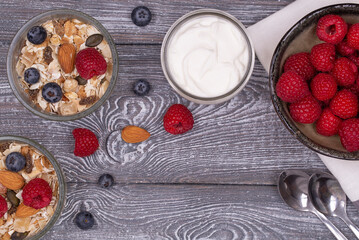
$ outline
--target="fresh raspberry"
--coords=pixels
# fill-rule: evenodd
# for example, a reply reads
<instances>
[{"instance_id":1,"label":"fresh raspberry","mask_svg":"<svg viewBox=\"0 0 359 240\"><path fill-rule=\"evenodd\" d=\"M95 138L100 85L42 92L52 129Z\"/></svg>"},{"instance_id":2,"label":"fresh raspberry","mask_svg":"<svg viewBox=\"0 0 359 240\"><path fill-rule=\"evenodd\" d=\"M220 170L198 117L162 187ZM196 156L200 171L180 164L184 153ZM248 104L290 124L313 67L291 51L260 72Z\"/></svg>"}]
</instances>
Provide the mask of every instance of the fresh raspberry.
<instances>
[{"instance_id":1,"label":"fresh raspberry","mask_svg":"<svg viewBox=\"0 0 359 240\"><path fill-rule=\"evenodd\" d=\"M317 122L316 123L316 129L317 133L318 133L325 136L330 136L334 135L338 133L339 125L342 121L341 119L333 114L329 108L327 108L323 110Z\"/></svg>"},{"instance_id":2,"label":"fresh raspberry","mask_svg":"<svg viewBox=\"0 0 359 240\"><path fill-rule=\"evenodd\" d=\"M29 206L36 209L40 209L45 207L49 205L51 201L52 197L52 190L48 183L43 179L39 178L35 178L28 182L23 189L22 196L24 205Z\"/></svg>"},{"instance_id":3,"label":"fresh raspberry","mask_svg":"<svg viewBox=\"0 0 359 240\"><path fill-rule=\"evenodd\" d=\"M0 195L0 218L4 216L4 215L8 210L8 208L6 200Z\"/></svg>"},{"instance_id":4,"label":"fresh raspberry","mask_svg":"<svg viewBox=\"0 0 359 240\"><path fill-rule=\"evenodd\" d=\"M347 34L347 38L348 44L349 46L358 50L359 50L359 23L357 23L350 26Z\"/></svg>"},{"instance_id":5,"label":"fresh raspberry","mask_svg":"<svg viewBox=\"0 0 359 240\"><path fill-rule=\"evenodd\" d=\"M355 50L353 54L349 55L348 57L353 63L354 61L354 63L358 68L359 66L359 50Z\"/></svg>"},{"instance_id":6,"label":"fresh raspberry","mask_svg":"<svg viewBox=\"0 0 359 240\"><path fill-rule=\"evenodd\" d=\"M305 52L301 52L301 53L294 54L289 57L288 58L285 63L284 68L284 72L286 72L290 70L294 71L299 75L305 80L307 81L313 78L315 74L316 70L315 69L312 65L310 61L310 54Z\"/></svg>"},{"instance_id":7,"label":"fresh raspberry","mask_svg":"<svg viewBox=\"0 0 359 240\"><path fill-rule=\"evenodd\" d=\"M293 71L288 71L284 73L283 73L279 79L276 85L276 92L279 98L286 102L293 103L299 101L305 97L306 96L310 95L310 91L307 82L300 76L295 72Z\"/></svg>"},{"instance_id":8,"label":"fresh raspberry","mask_svg":"<svg viewBox=\"0 0 359 240\"><path fill-rule=\"evenodd\" d=\"M83 128L77 128L72 131L75 140L75 144L74 155L76 156L83 157L88 156L92 154L98 149L99 145L98 141L95 134L91 131L87 129Z\"/></svg>"},{"instance_id":9,"label":"fresh raspberry","mask_svg":"<svg viewBox=\"0 0 359 240\"><path fill-rule=\"evenodd\" d=\"M337 45L336 44L336 49L339 54L343 56L348 56L354 54L355 50L354 48L350 47L346 39L344 39L344 40Z\"/></svg>"},{"instance_id":10,"label":"fresh raspberry","mask_svg":"<svg viewBox=\"0 0 359 240\"><path fill-rule=\"evenodd\" d=\"M350 86L346 87L346 89L350 90L352 92L356 95L359 96L359 74L354 84Z\"/></svg>"},{"instance_id":11,"label":"fresh raspberry","mask_svg":"<svg viewBox=\"0 0 359 240\"><path fill-rule=\"evenodd\" d=\"M338 86L342 86L346 87L352 85L356 81L358 74L358 69L356 65L350 60L347 58L343 57L336 60L334 66L332 70L332 74L335 78L337 81Z\"/></svg>"},{"instance_id":12,"label":"fresh raspberry","mask_svg":"<svg viewBox=\"0 0 359 240\"><path fill-rule=\"evenodd\" d=\"M339 126L339 131L338 131L340 138L342 144L347 151L352 152L359 150L359 119L355 118L354 118L343 121Z\"/></svg>"},{"instance_id":13,"label":"fresh raspberry","mask_svg":"<svg viewBox=\"0 0 359 240\"><path fill-rule=\"evenodd\" d=\"M184 133L192 129L193 127L194 122L192 114L184 105L178 104L173 104L167 111L164 117L163 121L165 130L170 133L175 135Z\"/></svg>"},{"instance_id":14,"label":"fresh raspberry","mask_svg":"<svg viewBox=\"0 0 359 240\"><path fill-rule=\"evenodd\" d=\"M290 104L289 108L291 117L292 117L294 121L301 123L306 124L314 123L319 117L322 111L321 106L318 100L317 100L312 96L311 95L306 97L300 101L299 102Z\"/></svg>"},{"instance_id":15,"label":"fresh raspberry","mask_svg":"<svg viewBox=\"0 0 359 240\"><path fill-rule=\"evenodd\" d=\"M335 51L335 47L333 44L327 43L322 43L314 46L311 50L311 51L310 57L312 65L319 71L326 72L332 71L331 70L334 66L336 52Z\"/></svg>"},{"instance_id":16,"label":"fresh raspberry","mask_svg":"<svg viewBox=\"0 0 359 240\"><path fill-rule=\"evenodd\" d=\"M328 43L335 44L337 44L341 42L344 38L348 30L348 27L346 23L343 18L337 15L333 15L329 14L324 16L319 19L316 30L316 33L319 39Z\"/></svg>"},{"instance_id":17,"label":"fresh raspberry","mask_svg":"<svg viewBox=\"0 0 359 240\"><path fill-rule=\"evenodd\" d=\"M80 51L79 51L76 57L76 68L80 76L85 79L89 79L95 76L101 75L105 73L107 69L107 65L106 61L100 52L99 52L94 48L87 48Z\"/></svg>"},{"instance_id":18,"label":"fresh raspberry","mask_svg":"<svg viewBox=\"0 0 359 240\"><path fill-rule=\"evenodd\" d=\"M334 96L337 91L337 84L333 76L329 74L325 73L319 73L312 80L310 85L312 93L314 97L321 101L325 101L330 99Z\"/></svg>"},{"instance_id":19,"label":"fresh raspberry","mask_svg":"<svg viewBox=\"0 0 359 240\"><path fill-rule=\"evenodd\" d=\"M336 93L336 94L333 98L330 103L330 108L333 114L343 119L346 119L351 118L356 116L358 112L358 99L356 95L347 89L344 89L340 91Z\"/></svg>"}]
</instances>

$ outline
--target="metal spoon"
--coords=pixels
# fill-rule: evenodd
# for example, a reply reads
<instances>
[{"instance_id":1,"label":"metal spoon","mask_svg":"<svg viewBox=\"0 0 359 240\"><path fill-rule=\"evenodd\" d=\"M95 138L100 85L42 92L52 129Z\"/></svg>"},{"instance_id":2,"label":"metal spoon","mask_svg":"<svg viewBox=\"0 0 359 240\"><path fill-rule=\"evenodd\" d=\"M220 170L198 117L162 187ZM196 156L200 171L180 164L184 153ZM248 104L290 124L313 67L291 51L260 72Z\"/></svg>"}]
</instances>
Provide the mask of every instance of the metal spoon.
<instances>
[{"instance_id":1,"label":"metal spoon","mask_svg":"<svg viewBox=\"0 0 359 240\"><path fill-rule=\"evenodd\" d=\"M309 181L308 188L309 197L312 202L314 207L319 211L324 214L330 216L338 217L342 219L348 226L359 240L359 230L348 217L346 211L346 195L339 183L332 175L324 172L317 172L312 175Z\"/></svg>"},{"instance_id":2,"label":"metal spoon","mask_svg":"<svg viewBox=\"0 0 359 240\"><path fill-rule=\"evenodd\" d=\"M348 239L326 218L327 217L315 209L309 198L308 193L308 189L309 175L301 171L295 170L288 170L282 172L279 177L278 184L278 189L281 196L284 201L291 207L298 211L311 212L315 214L327 227L337 239L343 240Z\"/></svg>"}]
</instances>

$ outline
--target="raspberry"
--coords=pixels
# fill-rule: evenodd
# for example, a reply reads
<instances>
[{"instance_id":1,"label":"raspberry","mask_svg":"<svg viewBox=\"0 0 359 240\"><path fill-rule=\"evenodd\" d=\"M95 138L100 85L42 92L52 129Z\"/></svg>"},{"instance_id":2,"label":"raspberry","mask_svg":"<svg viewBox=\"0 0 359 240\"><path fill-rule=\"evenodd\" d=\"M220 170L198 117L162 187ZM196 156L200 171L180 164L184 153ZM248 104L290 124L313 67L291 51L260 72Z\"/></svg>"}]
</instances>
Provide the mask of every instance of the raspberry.
<instances>
[{"instance_id":1,"label":"raspberry","mask_svg":"<svg viewBox=\"0 0 359 240\"><path fill-rule=\"evenodd\" d=\"M328 15L321 17L318 22L316 30L316 33L319 39L328 43L335 44L337 44L341 42L344 38L348 30L348 27L346 23L343 18L337 15Z\"/></svg>"},{"instance_id":2,"label":"raspberry","mask_svg":"<svg viewBox=\"0 0 359 240\"><path fill-rule=\"evenodd\" d=\"M344 40L337 45L336 44L336 49L339 54L343 56L348 56L354 54L355 50L355 49L349 46L347 41L345 38Z\"/></svg>"},{"instance_id":3,"label":"raspberry","mask_svg":"<svg viewBox=\"0 0 359 240\"><path fill-rule=\"evenodd\" d=\"M317 133L318 133L325 136L330 136L334 135L338 133L339 126L342 121L341 119L333 114L329 108L327 108L323 110L317 122L316 123L316 129Z\"/></svg>"},{"instance_id":4,"label":"raspberry","mask_svg":"<svg viewBox=\"0 0 359 240\"><path fill-rule=\"evenodd\" d=\"M80 76L85 79L89 79L95 76L101 75L105 73L107 69L107 65L106 61L102 55L94 48L87 48L82 50L77 54L76 59L76 68Z\"/></svg>"},{"instance_id":5,"label":"raspberry","mask_svg":"<svg viewBox=\"0 0 359 240\"><path fill-rule=\"evenodd\" d=\"M314 77L310 84L312 93L314 97L321 101L325 101L330 99L334 96L337 91L337 84L334 78L334 77L329 74L324 73L320 73Z\"/></svg>"},{"instance_id":6,"label":"raspberry","mask_svg":"<svg viewBox=\"0 0 359 240\"><path fill-rule=\"evenodd\" d=\"M332 73L336 80L337 80L337 84L340 86L349 86L353 84L357 78L358 74L358 70L356 65L350 60L347 58L343 57L336 60L334 66L332 70Z\"/></svg>"},{"instance_id":7,"label":"raspberry","mask_svg":"<svg viewBox=\"0 0 359 240\"><path fill-rule=\"evenodd\" d=\"M52 197L52 192L51 188L48 183L43 179L39 178L35 178L28 182L23 189L22 196L24 205L29 206L36 209L40 209L45 207L49 205L51 201Z\"/></svg>"},{"instance_id":8,"label":"raspberry","mask_svg":"<svg viewBox=\"0 0 359 240\"><path fill-rule=\"evenodd\" d=\"M348 44L349 46L358 50L359 50L359 23L357 23L350 26L347 34L347 38Z\"/></svg>"},{"instance_id":9,"label":"raspberry","mask_svg":"<svg viewBox=\"0 0 359 240\"><path fill-rule=\"evenodd\" d=\"M311 50L311 51L310 57L312 65L319 71L326 72L332 71L331 70L334 66L335 56L336 54L334 45L329 43L322 43L314 46Z\"/></svg>"},{"instance_id":10,"label":"raspberry","mask_svg":"<svg viewBox=\"0 0 359 240\"><path fill-rule=\"evenodd\" d=\"M305 80L307 81L314 77L316 71L315 70L310 61L310 54L305 52L301 52L301 53L294 54L289 57L288 58L285 63L284 68L284 72L286 72L290 70L294 71L299 75Z\"/></svg>"},{"instance_id":11,"label":"raspberry","mask_svg":"<svg viewBox=\"0 0 359 240\"><path fill-rule=\"evenodd\" d=\"M283 73L279 79L276 85L276 92L279 98L286 102L293 103L299 101L310 94L309 88L307 82L295 72L293 71L288 71L284 73Z\"/></svg>"},{"instance_id":12,"label":"raspberry","mask_svg":"<svg viewBox=\"0 0 359 240\"><path fill-rule=\"evenodd\" d=\"M321 106L318 100L317 100L312 96L311 95L306 97L300 101L296 103L293 103L289 106L290 114L294 121L301 123L306 124L314 123L319 117L322 111Z\"/></svg>"},{"instance_id":13,"label":"raspberry","mask_svg":"<svg viewBox=\"0 0 359 240\"><path fill-rule=\"evenodd\" d=\"M357 78L357 79L353 85L347 87L346 89L350 90L352 92L356 95L359 96L359 74Z\"/></svg>"},{"instance_id":14,"label":"raspberry","mask_svg":"<svg viewBox=\"0 0 359 240\"><path fill-rule=\"evenodd\" d=\"M4 216L4 215L8 210L7 203L5 199L0 195L0 218Z\"/></svg>"},{"instance_id":15,"label":"raspberry","mask_svg":"<svg viewBox=\"0 0 359 240\"><path fill-rule=\"evenodd\" d=\"M355 50L353 54L349 55L348 57L353 63L354 61L354 63L358 68L359 66L359 50Z\"/></svg>"},{"instance_id":16,"label":"raspberry","mask_svg":"<svg viewBox=\"0 0 359 240\"><path fill-rule=\"evenodd\" d=\"M87 129L83 128L77 128L72 131L75 140L75 144L74 155L76 156L83 157L88 156L92 154L98 149L99 145L98 141L95 134L91 131Z\"/></svg>"},{"instance_id":17,"label":"raspberry","mask_svg":"<svg viewBox=\"0 0 359 240\"><path fill-rule=\"evenodd\" d=\"M344 89L340 91L336 93L336 94L333 98L330 103L330 108L333 114L343 119L346 119L351 118L356 116L358 112L358 99L356 95L350 91L346 89Z\"/></svg>"},{"instance_id":18,"label":"raspberry","mask_svg":"<svg viewBox=\"0 0 359 240\"><path fill-rule=\"evenodd\" d=\"M192 129L193 127L194 122L192 114L184 105L178 104L173 104L167 111L164 117L163 121L165 130L170 133L175 135L184 133Z\"/></svg>"},{"instance_id":19,"label":"raspberry","mask_svg":"<svg viewBox=\"0 0 359 240\"><path fill-rule=\"evenodd\" d=\"M354 118L343 121L339 126L339 131L338 131L340 138L342 144L347 151L352 152L359 150L359 119L355 118Z\"/></svg>"}]
</instances>

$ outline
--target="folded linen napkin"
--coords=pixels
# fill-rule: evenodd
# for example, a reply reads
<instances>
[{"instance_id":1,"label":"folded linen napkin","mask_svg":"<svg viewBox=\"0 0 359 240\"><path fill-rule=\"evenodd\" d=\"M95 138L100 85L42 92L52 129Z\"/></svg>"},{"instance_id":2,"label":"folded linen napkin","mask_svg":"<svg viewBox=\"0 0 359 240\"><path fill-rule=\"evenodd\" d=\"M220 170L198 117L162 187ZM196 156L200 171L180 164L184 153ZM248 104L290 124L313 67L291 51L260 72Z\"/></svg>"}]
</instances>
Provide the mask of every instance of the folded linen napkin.
<instances>
[{"instance_id":1,"label":"folded linen napkin","mask_svg":"<svg viewBox=\"0 0 359 240\"><path fill-rule=\"evenodd\" d=\"M249 34L253 42L256 53L257 56L267 72L269 72L270 64L274 51L277 45L286 32L298 21L303 17L312 11L330 5L344 3L355 3L359 4L359 0L354 1L342 0L297 0L281 10L253 25L248 28ZM318 154L319 156L327 167L338 180L348 197L359 210L359 161L350 161L333 158ZM270 29L271 33L269 35L267 29ZM263 39L267 39L264 42Z\"/></svg>"}]
</instances>

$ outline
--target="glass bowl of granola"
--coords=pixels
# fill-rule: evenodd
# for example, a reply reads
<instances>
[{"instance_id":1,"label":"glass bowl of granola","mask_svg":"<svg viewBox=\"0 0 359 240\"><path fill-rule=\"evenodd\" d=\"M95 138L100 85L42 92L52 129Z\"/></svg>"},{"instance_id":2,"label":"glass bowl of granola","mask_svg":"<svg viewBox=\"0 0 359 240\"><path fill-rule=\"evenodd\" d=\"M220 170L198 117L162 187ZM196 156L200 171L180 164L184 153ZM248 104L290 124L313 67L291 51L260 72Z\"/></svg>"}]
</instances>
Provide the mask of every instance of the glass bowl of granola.
<instances>
[{"instance_id":1,"label":"glass bowl of granola","mask_svg":"<svg viewBox=\"0 0 359 240\"><path fill-rule=\"evenodd\" d=\"M116 83L119 69L116 47L112 38L105 28L95 19L81 12L65 9L46 12L35 17L26 23L15 36L10 46L7 58L7 72L10 85L15 95L22 104L33 113L41 117L52 120L67 121L81 118L93 112L107 100Z\"/></svg>"},{"instance_id":2,"label":"glass bowl of granola","mask_svg":"<svg viewBox=\"0 0 359 240\"><path fill-rule=\"evenodd\" d=\"M60 215L65 203L66 185L63 173L56 159L42 146L36 142L26 138L15 136L0 136L0 239L38 239L51 229Z\"/></svg>"}]
</instances>

